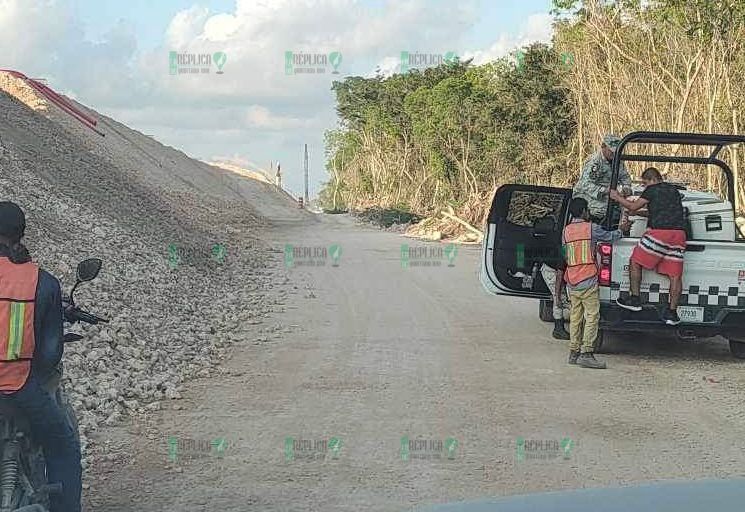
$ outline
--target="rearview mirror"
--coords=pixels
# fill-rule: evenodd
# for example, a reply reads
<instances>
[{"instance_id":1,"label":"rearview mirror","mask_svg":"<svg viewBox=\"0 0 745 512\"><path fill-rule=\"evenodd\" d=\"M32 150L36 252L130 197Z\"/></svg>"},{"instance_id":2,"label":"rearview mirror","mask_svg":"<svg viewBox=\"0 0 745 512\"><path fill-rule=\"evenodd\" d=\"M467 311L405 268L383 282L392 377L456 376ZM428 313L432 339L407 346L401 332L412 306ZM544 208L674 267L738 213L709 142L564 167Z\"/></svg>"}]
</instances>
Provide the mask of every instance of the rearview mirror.
<instances>
[{"instance_id":1,"label":"rearview mirror","mask_svg":"<svg viewBox=\"0 0 745 512\"><path fill-rule=\"evenodd\" d=\"M84 282L92 280L96 278L102 266L102 260L98 258L90 258L80 262L77 267L77 281Z\"/></svg>"}]
</instances>

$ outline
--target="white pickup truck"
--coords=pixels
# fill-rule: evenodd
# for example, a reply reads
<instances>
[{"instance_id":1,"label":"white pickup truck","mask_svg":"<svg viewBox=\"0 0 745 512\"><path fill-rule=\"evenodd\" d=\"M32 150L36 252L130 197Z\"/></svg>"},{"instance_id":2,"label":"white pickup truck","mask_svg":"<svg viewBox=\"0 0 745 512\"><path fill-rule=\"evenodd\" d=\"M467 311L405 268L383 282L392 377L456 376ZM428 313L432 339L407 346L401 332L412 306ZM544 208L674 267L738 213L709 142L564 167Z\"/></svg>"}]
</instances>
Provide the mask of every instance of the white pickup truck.
<instances>
[{"instance_id":1,"label":"white pickup truck","mask_svg":"<svg viewBox=\"0 0 745 512\"><path fill-rule=\"evenodd\" d=\"M723 336L728 339L734 357L745 358L745 237L735 222L734 201L734 178L729 166L716 157L726 145L745 142L745 136L650 132L632 132L621 141L614 158L612 188L616 186L620 161L666 162L717 166L726 178L726 200L715 194L681 189L683 204L688 215L689 231L684 263L683 292L678 310L682 323L675 327L667 326L660 320L659 310L668 300L669 284L667 278L652 271L643 270L641 289L644 310L638 313L629 312L616 305L615 299L629 291L628 260L644 229L647 219L636 218L629 236L615 242L598 244L596 258L599 268L601 312L600 332L596 349L602 345L603 333L611 331L627 331L648 332L671 329L684 339ZM545 314L552 298L540 271L544 263L550 264L561 257L561 233L568 219L568 204L572 195L572 189L512 184L498 188L493 200L487 222L482 250L480 278L483 287L492 294L537 298L543 301L540 310ZM713 148L708 157L666 156L651 154L624 154L627 144L701 146ZM608 218L605 228L614 228Z\"/></svg>"}]
</instances>

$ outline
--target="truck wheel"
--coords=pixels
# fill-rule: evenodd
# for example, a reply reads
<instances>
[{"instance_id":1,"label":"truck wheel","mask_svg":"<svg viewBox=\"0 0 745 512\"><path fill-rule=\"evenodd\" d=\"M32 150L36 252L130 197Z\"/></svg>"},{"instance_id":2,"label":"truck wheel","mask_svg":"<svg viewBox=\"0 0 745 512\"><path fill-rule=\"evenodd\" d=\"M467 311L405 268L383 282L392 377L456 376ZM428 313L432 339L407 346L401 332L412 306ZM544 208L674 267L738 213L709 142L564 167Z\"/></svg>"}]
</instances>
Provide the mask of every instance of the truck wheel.
<instances>
[{"instance_id":1,"label":"truck wheel","mask_svg":"<svg viewBox=\"0 0 745 512\"><path fill-rule=\"evenodd\" d=\"M598 332L594 346L594 352L597 353L602 353L602 350L605 334L603 330L599 329Z\"/></svg>"},{"instance_id":2,"label":"truck wheel","mask_svg":"<svg viewBox=\"0 0 745 512\"><path fill-rule=\"evenodd\" d=\"M539 305L539 317L541 321L548 322L554 322L553 313L553 301L546 299L541 299Z\"/></svg>"},{"instance_id":3,"label":"truck wheel","mask_svg":"<svg viewBox=\"0 0 745 512\"><path fill-rule=\"evenodd\" d=\"M730 339L729 342L730 350L733 356L739 359L745 359L745 341L734 340Z\"/></svg>"}]
</instances>

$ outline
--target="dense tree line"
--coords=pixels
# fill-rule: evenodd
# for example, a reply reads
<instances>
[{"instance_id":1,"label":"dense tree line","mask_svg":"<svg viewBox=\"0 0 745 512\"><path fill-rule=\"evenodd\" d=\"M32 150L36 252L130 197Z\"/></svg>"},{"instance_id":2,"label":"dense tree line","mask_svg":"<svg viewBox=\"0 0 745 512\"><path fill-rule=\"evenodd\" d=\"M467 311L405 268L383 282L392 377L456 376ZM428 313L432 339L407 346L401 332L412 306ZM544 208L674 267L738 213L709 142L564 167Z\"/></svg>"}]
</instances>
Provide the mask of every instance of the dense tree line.
<instances>
[{"instance_id":1,"label":"dense tree line","mask_svg":"<svg viewBox=\"0 0 745 512\"><path fill-rule=\"evenodd\" d=\"M736 0L590 1L554 0L555 34L551 45L535 44L504 58L480 66L458 61L435 68L376 78L350 77L334 84L340 128L327 134L327 169L331 177L320 197L325 208L395 207L427 216L450 205L460 216L478 225L495 187L506 182L571 185L578 175L582 163L606 131L621 135L633 130L740 133L740 114L745 104L745 3ZM718 171L704 168L669 168L663 169L701 189L721 190L722 184ZM738 175L743 164L742 148L736 147L723 154ZM738 182L738 206L745 206L745 186ZM704 153L703 148L684 151Z\"/></svg>"}]
</instances>

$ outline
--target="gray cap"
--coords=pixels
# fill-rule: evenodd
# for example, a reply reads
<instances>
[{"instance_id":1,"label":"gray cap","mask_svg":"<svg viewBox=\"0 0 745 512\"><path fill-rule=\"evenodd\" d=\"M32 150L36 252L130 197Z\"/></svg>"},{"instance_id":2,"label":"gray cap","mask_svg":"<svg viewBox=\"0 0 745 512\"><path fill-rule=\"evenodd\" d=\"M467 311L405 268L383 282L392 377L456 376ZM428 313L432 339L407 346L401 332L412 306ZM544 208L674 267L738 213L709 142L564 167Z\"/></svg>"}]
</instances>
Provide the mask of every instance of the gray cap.
<instances>
[{"instance_id":1,"label":"gray cap","mask_svg":"<svg viewBox=\"0 0 745 512\"><path fill-rule=\"evenodd\" d=\"M620 143L621 139L620 137L611 134L607 134L602 138L602 143L606 146L611 150L615 152Z\"/></svg>"}]
</instances>

